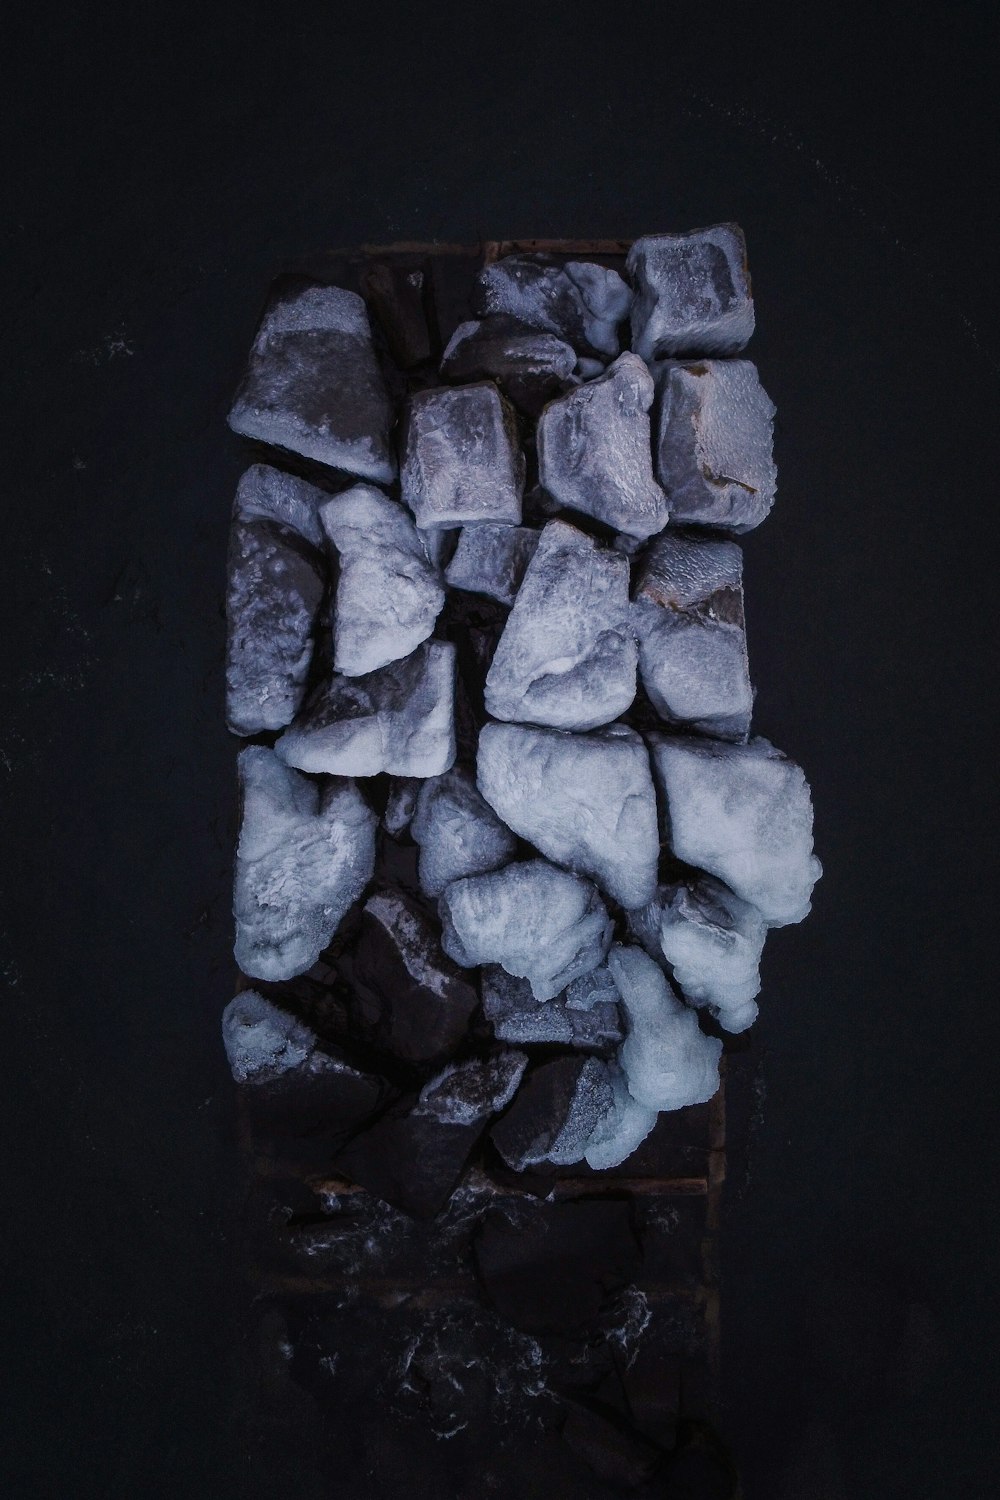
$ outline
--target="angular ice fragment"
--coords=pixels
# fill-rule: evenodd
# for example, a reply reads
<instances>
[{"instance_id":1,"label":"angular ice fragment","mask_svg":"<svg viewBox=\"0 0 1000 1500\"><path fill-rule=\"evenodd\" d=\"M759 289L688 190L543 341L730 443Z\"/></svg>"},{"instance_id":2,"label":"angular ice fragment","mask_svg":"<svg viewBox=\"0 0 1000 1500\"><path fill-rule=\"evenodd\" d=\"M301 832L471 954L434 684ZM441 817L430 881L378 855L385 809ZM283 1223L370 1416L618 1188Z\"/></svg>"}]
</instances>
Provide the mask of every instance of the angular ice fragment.
<instances>
[{"instance_id":1,"label":"angular ice fragment","mask_svg":"<svg viewBox=\"0 0 1000 1500\"><path fill-rule=\"evenodd\" d=\"M265 519L289 527L320 551L324 550L325 538L319 515L320 507L330 498L328 492L298 477L264 464L255 464L245 471L238 484L234 505L234 515L244 520Z\"/></svg>"},{"instance_id":2,"label":"angular ice fragment","mask_svg":"<svg viewBox=\"0 0 1000 1500\"><path fill-rule=\"evenodd\" d=\"M593 517L617 531L644 539L663 529L668 517L668 501L653 475L649 412L654 396L654 384L643 362L630 352L620 356L603 375L550 402L539 419L537 435L540 483L561 505Z\"/></svg>"},{"instance_id":3,"label":"angular ice fragment","mask_svg":"<svg viewBox=\"0 0 1000 1500\"><path fill-rule=\"evenodd\" d=\"M483 320L461 323L444 352L440 372L453 381L493 379L515 406L529 416L536 416L546 402L572 386L577 359L574 349L562 339L551 333L539 330L508 316L498 315Z\"/></svg>"},{"instance_id":4,"label":"angular ice fragment","mask_svg":"<svg viewBox=\"0 0 1000 1500\"><path fill-rule=\"evenodd\" d=\"M442 776L423 782L410 834L420 847L419 876L421 888L427 896L437 897L453 880L498 869L512 859L517 849L517 838L500 820L478 791L473 773L463 767L454 767Z\"/></svg>"},{"instance_id":5,"label":"angular ice fragment","mask_svg":"<svg viewBox=\"0 0 1000 1500\"><path fill-rule=\"evenodd\" d=\"M719 1087L718 1064L723 1044L716 1038L707 1037L699 1028L696 1013L675 996L660 966L640 948L615 944L610 951L608 964L621 996L629 1034L618 1055L632 1098L650 1110L671 1111L711 1099Z\"/></svg>"},{"instance_id":6,"label":"angular ice fragment","mask_svg":"<svg viewBox=\"0 0 1000 1500\"><path fill-rule=\"evenodd\" d=\"M585 984L581 978L551 1001L537 1002L527 980L509 975L502 967L490 965L484 968L482 978L483 1011L498 1040L524 1045L535 1044L561 1044L584 1050L606 1050L620 1042L624 1034L617 1004L618 993L605 968L594 972L606 976L611 993L607 999L598 999L596 986L589 992L594 1002L586 1008L571 1005L568 998L573 987Z\"/></svg>"},{"instance_id":7,"label":"angular ice fragment","mask_svg":"<svg viewBox=\"0 0 1000 1500\"><path fill-rule=\"evenodd\" d=\"M656 887L660 844L655 793L646 747L637 733L620 724L585 735L519 725L490 723L481 730L477 766L478 789L507 825L554 862L593 879L602 890L625 907L640 907L650 900Z\"/></svg>"},{"instance_id":8,"label":"angular ice fragment","mask_svg":"<svg viewBox=\"0 0 1000 1500\"><path fill-rule=\"evenodd\" d=\"M757 1017L755 998L760 990L759 962L768 927L758 910L711 877L704 877L663 889L660 895L660 947L685 998L700 1008L707 1008L723 1028L734 1033L747 1029Z\"/></svg>"},{"instance_id":9,"label":"angular ice fragment","mask_svg":"<svg viewBox=\"0 0 1000 1500\"><path fill-rule=\"evenodd\" d=\"M614 1106L608 1064L602 1059L568 1055L529 1071L509 1110L493 1128L490 1136L507 1165L517 1172L545 1162L565 1166L582 1160L589 1140L599 1120Z\"/></svg>"},{"instance_id":10,"label":"angular ice fragment","mask_svg":"<svg viewBox=\"0 0 1000 1500\"><path fill-rule=\"evenodd\" d=\"M491 381L461 387L418 391L409 398L401 477L403 501L411 508L419 527L428 530L483 523L520 523L525 462L518 446L513 414Z\"/></svg>"},{"instance_id":11,"label":"angular ice fragment","mask_svg":"<svg viewBox=\"0 0 1000 1500\"><path fill-rule=\"evenodd\" d=\"M561 266L543 255L521 254L507 256L482 269L472 303L477 315L507 314L533 327L555 333L583 355L613 357L619 353L618 325L628 316L633 294L617 272L589 262L572 262Z\"/></svg>"},{"instance_id":12,"label":"angular ice fragment","mask_svg":"<svg viewBox=\"0 0 1000 1500\"><path fill-rule=\"evenodd\" d=\"M621 1165L649 1135L656 1123L658 1111L639 1103L629 1092L626 1077L619 1063L611 1063L608 1076L613 1098L612 1107L600 1117L586 1145L585 1159L593 1170L607 1170Z\"/></svg>"},{"instance_id":13,"label":"angular ice fragment","mask_svg":"<svg viewBox=\"0 0 1000 1500\"><path fill-rule=\"evenodd\" d=\"M733 355L744 348L754 329L754 313L743 232L736 224L722 224L686 233L651 235L635 240L629 252L626 265L637 289L631 312L633 350L647 361L664 356L707 355Z\"/></svg>"},{"instance_id":14,"label":"angular ice fragment","mask_svg":"<svg viewBox=\"0 0 1000 1500\"><path fill-rule=\"evenodd\" d=\"M606 723L624 713L634 699L637 650L629 622L628 560L561 520L546 524L502 634L485 682L486 711L497 719L530 722L583 731Z\"/></svg>"},{"instance_id":15,"label":"angular ice fragment","mask_svg":"<svg viewBox=\"0 0 1000 1500\"><path fill-rule=\"evenodd\" d=\"M532 528L504 525L478 525L461 529L456 549L444 574L450 587L486 595L505 605L513 604L527 567L537 546L540 532Z\"/></svg>"}]
</instances>

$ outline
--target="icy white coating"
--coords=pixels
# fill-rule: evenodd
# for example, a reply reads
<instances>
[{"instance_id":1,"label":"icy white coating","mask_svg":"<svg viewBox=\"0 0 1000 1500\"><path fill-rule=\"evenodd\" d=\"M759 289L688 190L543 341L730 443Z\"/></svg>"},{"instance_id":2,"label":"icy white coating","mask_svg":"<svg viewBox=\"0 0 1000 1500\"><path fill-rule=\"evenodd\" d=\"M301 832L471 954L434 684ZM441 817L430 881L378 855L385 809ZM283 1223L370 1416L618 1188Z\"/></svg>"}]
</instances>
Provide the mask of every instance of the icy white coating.
<instances>
[{"instance_id":1,"label":"icy white coating","mask_svg":"<svg viewBox=\"0 0 1000 1500\"><path fill-rule=\"evenodd\" d=\"M570 343L581 355L613 357L620 351L618 326L628 315L632 300L631 290L615 271L587 262L572 262L559 267L531 254L507 256L484 268L479 275L474 308L480 315L507 314L533 327L549 331Z\"/></svg>"},{"instance_id":2,"label":"icy white coating","mask_svg":"<svg viewBox=\"0 0 1000 1500\"><path fill-rule=\"evenodd\" d=\"M665 834L676 857L717 877L737 895L757 908L770 927L799 922L809 913L812 889L823 869L813 854L812 809L809 788L802 770L762 737L753 737L745 746L713 740L684 739L656 733L649 736L653 767L665 801Z\"/></svg>"},{"instance_id":3,"label":"icy white coating","mask_svg":"<svg viewBox=\"0 0 1000 1500\"><path fill-rule=\"evenodd\" d=\"M710 525L742 534L761 524L774 505L778 475L773 457L773 419L776 409L760 383L755 365L748 360L706 360L698 362L667 363L656 371L659 403L655 458L657 475L669 498L672 523Z\"/></svg>"},{"instance_id":4,"label":"icy white coating","mask_svg":"<svg viewBox=\"0 0 1000 1500\"><path fill-rule=\"evenodd\" d=\"M685 1006L672 990L660 966L639 947L614 944L607 960L622 1000L628 1034L618 1054L630 1094L639 1104L656 1111L674 1110L709 1100L719 1088L718 1065L722 1049L721 1040L706 1036L699 1028L696 1012Z\"/></svg>"},{"instance_id":5,"label":"icy white coating","mask_svg":"<svg viewBox=\"0 0 1000 1500\"><path fill-rule=\"evenodd\" d=\"M562 997L569 1009L586 1010L608 1005L618 1006L618 992L606 963L585 974L574 980L566 987Z\"/></svg>"},{"instance_id":6,"label":"icy white coating","mask_svg":"<svg viewBox=\"0 0 1000 1500\"><path fill-rule=\"evenodd\" d=\"M539 1164L544 1160L558 1166L567 1166L583 1160L592 1137L600 1121L607 1118L614 1109L614 1095L609 1064L603 1059L589 1058L581 1070L564 1119L557 1133L545 1152L528 1164Z\"/></svg>"},{"instance_id":7,"label":"icy white coating","mask_svg":"<svg viewBox=\"0 0 1000 1500\"><path fill-rule=\"evenodd\" d=\"M655 793L646 746L638 734L621 724L585 735L521 725L489 723L480 732L476 776L481 794L506 824L553 862L593 879L602 891L627 908L643 906L655 893L660 844Z\"/></svg>"},{"instance_id":8,"label":"icy white coating","mask_svg":"<svg viewBox=\"0 0 1000 1500\"><path fill-rule=\"evenodd\" d=\"M235 996L225 1008L222 1019L223 1041L233 1078L240 1083L268 1083L288 1072L303 1068L312 1058L317 1042L315 1034L301 1022L253 990L244 990Z\"/></svg>"},{"instance_id":9,"label":"icy white coating","mask_svg":"<svg viewBox=\"0 0 1000 1500\"><path fill-rule=\"evenodd\" d=\"M442 572L449 554L461 532L461 528L440 528L433 530L423 530L417 528L419 538L425 556L438 573Z\"/></svg>"},{"instance_id":10,"label":"icy white coating","mask_svg":"<svg viewBox=\"0 0 1000 1500\"><path fill-rule=\"evenodd\" d=\"M361 676L405 657L431 635L445 597L436 569L427 557L411 515L404 507L372 486L360 484L325 502L320 512L323 527L340 560L334 612L334 669L347 676Z\"/></svg>"},{"instance_id":11,"label":"icy white coating","mask_svg":"<svg viewBox=\"0 0 1000 1500\"><path fill-rule=\"evenodd\" d=\"M629 560L561 520L545 525L496 649L485 683L486 712L497 719L535 723L571 730L589 730L619 717L631 704L635 694L637 651L629 620Z\"/></svg>"},{"instance_id":12,"label":"icy white coating","mask_svg":"<svg viewBox=\"0 0 1000 1500\"><path fill-rule=\"evenodd\" d=\"M612 1092L612 1106L599 1119L587 1142L584 1155L589 1166L596 1170L606 1170L616 1167L626 1160L649 1135L656 1123L658 1112L638 1102L629 1092L626 1077L619 1063L610 1063L608 1071L608 1079Z\"/></svg>"},{"instance_id":13,"label":"icy white coating","mask_svg":"<svg viewBox=\"0 0 1000 1500\"><path fill-rule=\"evenodd\" d=\"M760 990L759 963L768 928L758 911L719 882L707 876L662 890L659 927L660 947L686 1000L707 1010L730 1032L741 1032L753 1024L759 1010L754 1000Z\"/></svg>"},{"instance_id":14,"label":"icy white coating","mask_svg":"<svg viewBox=\"0 0 1000 1500\"><path fill-rule=\"evenodd\" d=\"M601 999L598 985L592 986L589 993L592 1003L586 1007L570 1005L571 986L550 1001L538 1002L527 980L510 975L499 965L487 965L482 972L482 999L484 1013L498 1040L520 1044L560 1044L584 1050L608 1048L620 1042L624 1035L618 1008L618 993L605 966L594 972L606 976L607 991ZM581 986L585 979L577 979L572 985Z\"/></svg>"},{"instance_id":15,"label":"icy white coating","mask_svg":"<svg viewBox=\"0 0 1000 1500\"><path fill-rule=\"evenodd\" d=\"M424 1085L412 1113L416 1117L433 1119L443 1125L451 1125L465 1129L477 1125L503 1110L511 1101L522 1079L528 1060L525 1054L512 1050L507 1050L485 1060L473 1060L458 1064L450 1064Z\"/></svg>"},{"instance_id":16,"label":"icy white coating","mask_svg":"<svg viewBox=\"0 0 1000 1500\"><path fill-rule=\"evenodd\" d=\"M654 383L643 362L632 353L624 353L601 375L547 404L539 419L537 433L540 484L560 505L594 517L616 530L641 540L661 530L668 519L668 499L653 475L649 413L654 397Z\"/></svg>"},{"instance_id":17,"label":"icy white coating","mask_svg":"<svg viewBox=\"0 0 1000 1500\"><path fill-rule=\"evenodd\" d=\"M754 313L743 232L736 224L722 224L686 233L643 236L632 244L625 264L637 290L631 311L632 347L644 360L676 355L733 355L744 348L754 330Z\"/></svg>"},{"instance_id":18,"label":"icy white coating","mask_svg":"<svg viewBox=\"0 0 1000 1500\"><path fill-rule=\"evenodd\" d=\"M401 474L402 498L414 514L418 527L429 530L484 523L520 523L525 463L517 442L513 416L493 382L481 382L460 387L429 389L410 396Z\"/></svg>"},{"instance_id":19,"label":"icy white coating","mask_svg":"<svg viewBox=\"0 0 1000 1500\"><path fill-rule=\"evenodd\" d=\"M410 835L420 847L418 873L421 888L427 896L437 897L453 880L498 869L512 859L517 849L517 839L478 792L472 771L456 766L441 776L422 782Z\"/></svg>"},{"instance_id":20,"label":"icy white coating","mask_svg":"<svg viewBox=\"0 0 1000 1500\"><path fill-rule=\"evenodd\" d=\"M250 745L238 757L243 809L237 853L234 898L236 929L235 955L240 968L251 977L272 981L288 979L309 969L332 939L346 911L358 899L374 872L376 817L352 781L335 780L321 787L283 764L270 748Z\"/></svg>"},{"instance_id":21,"label":"icy white coating","mask_svg":"<svg viewBox=\"0 0 1000 1500\"><path fill-rule=\"evenodd\" d=\"M537 546L540 533L531 527L485 524L461 529L456 549L445 571L446 581L451 587L486 595L505 605L513 604L528 565Z\"/></svg>"},{"instance_id":22,"label":"icy white coating","mask_svg":"<svg viewBox=\"0 0 1000 1500\"><path fill-rule=\"evenodd\" d=\"M391 782L382 819L383 825L388 833L393 836L398 836L408 828L415 813L418 794L421 787L424 783L422 779L413 777L395 777Z\"/></svg>"},{"instance_id":23,"label":"icy white coating","mask_svg":"<svg viewBox=\"0 0 1000 1500\"><path fill-rule=\"evenodd\" d=\"M611 938L612 924L599 893L591 883L541 859L509 865L500 871L458 880L445 889L438 904L443 927L442 945L446 953L463 967L496 962L513 975L527 978L538 1001L553 999L569 982L597 967L604 960Z\"/></svg>"},{"instance_id":24,"label":"icy white coating","mask_svg":"<svg viewBox=\"0 0 1000 1500\"><path fill-rule=\"evenodd\" d=\"M455 646L433 640L419 646L410 656L363 677L352 678L336 675L306 706L301 715L276 743L276 754L289 765L308 772L367 777L386 772L393 775L424 778L443 774L455 760L454 704Z\"/></svg>"},{"instance_id":25,"label":"icy white coating","mask_svg":"<svg viewBox=\"0 0 1000 1500\"><path fill-rule=\"evenodd\" d=\"M328 493L302 479L264 464L255 464L245 471L238 484L234 505L234 515L244 519L268 519L290 527L318 549L324 548L324 535L318 509L329 499Z\"/></svg>"}]
</instances>

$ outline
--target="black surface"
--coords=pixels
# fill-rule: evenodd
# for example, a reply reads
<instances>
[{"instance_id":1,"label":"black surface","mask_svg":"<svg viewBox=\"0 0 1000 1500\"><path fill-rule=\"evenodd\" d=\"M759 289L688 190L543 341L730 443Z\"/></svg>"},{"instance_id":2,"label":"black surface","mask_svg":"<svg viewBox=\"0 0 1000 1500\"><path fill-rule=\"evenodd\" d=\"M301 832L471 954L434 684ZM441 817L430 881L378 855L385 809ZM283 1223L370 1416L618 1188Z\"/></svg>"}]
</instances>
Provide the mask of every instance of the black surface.
<instances>
[{"instance_id":1,"label":"black surface","mask_svg":"<svg viewBox=\"0 0 1000 1500\"><path fill-rule=\"evenodd\" d=\"M995 1277L995 1074L999 1020L991 964L993 578L983 534L995 508L997 378L992 7L952 5L849 19L846 9L654 4L477 7L455 0L420 8L63 5L17 17L7 46L4 349L4 709L0 739L6 869L3 899L5 1228L11 1248L4 1333L6 1492L18 1497L239 1495L243 1484L233 1266L237 1155L217 1018L230 989L228 883L233 824L233 745L222 728L222 582L228 511L243 455L223 424L270 277L333 244L514 234L625 235L736 218L746 229L760 322L751 351L778 409L779 502L746 547L747 619L760 729L803 763L814 787L823 878L811 920L769 943L763 1009L741 1088L751 1115L749 1152L734 1160L723 1260L725 1428L741 1459L747 1500L940 1500L995 1492L991 1382L997 1331L984 1304ZM422 1492L405 1447L387 1448L377 1491L361 1467L343 1474L344 1497Z\"/></svg>"}]
</instances>

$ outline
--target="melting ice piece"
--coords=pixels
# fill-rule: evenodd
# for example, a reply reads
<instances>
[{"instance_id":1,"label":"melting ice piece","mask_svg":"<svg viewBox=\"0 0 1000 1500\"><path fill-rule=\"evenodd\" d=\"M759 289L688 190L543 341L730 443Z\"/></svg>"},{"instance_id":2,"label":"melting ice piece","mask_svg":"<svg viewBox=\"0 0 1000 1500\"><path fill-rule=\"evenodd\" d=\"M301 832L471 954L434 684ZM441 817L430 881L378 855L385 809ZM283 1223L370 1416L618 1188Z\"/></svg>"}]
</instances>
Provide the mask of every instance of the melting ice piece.
<instances>
[{"instance_id":1,"label":"melting ice piece","mask_svg":"<svg viewBox=\"0 0 1000 1500\"><path fill-rule=\"evenodd\" d=\"M241 751L238 760L242 792L243 813L237 853L234 904L236 924L235 956L242 971L252 977L272 981L289 979L308 970L333 937L346 911L359 897L374 871L376 817L353 782L336 780L321 788L282 763L273 750L253 745Z\"/></svg>"},{"instance_id":2,"label":"melting ice piece","mask_svg":"<svg viewBox=\"0 0 1000 1500\"><path fill-rule=\"evenodd\" d=\"M391 782L382 821L387 832L394 837L398 837L409 827L415 812L417 799L423 780L415 777L394 777Z\"/></svg>"},{"instance_id":3,"label":"melting ice piece","mask_svg":"<svg viewBox=\"0 0 1000 1500\"><path fill-rule=\"evenodd\" d=\"M316 1054L317 1038L309 1027L253 990L243 990L224 1009L222 1021L223 1041L233 1077L239 1083L265 1084L279 1078L282 1074L305 1067ZM317 1054L322 1067L323 1054Z\"/></svg>"},{"instance_id":4,"label":"melting ice piece","mask_svg":"<svg viewBox=\"0 0 1000 1500\"><path fill-rule=\"evenodd\" d=\"M766 518L775 502L777 472L772 453L772 430L775 407L760 384L755 364L745 360L706 360L698 362L666 363L657 372L659 411L655 449L657 475L668 496L672 522L707 525L745 534Z\"/></svg>"},{"instance_id":5,"label":"melting ice piece","mask_svg":"<svg viewBox=\"0 0 1000 1500\"><path fill-rule=\"evenodd\" d=\"M454 705L455 646L433 640L420 646L408 657L361 678L334 677L311 698L296 721L277 742L274 750L287 764L308 772L369 777L386 771L392 775L423 778L443 774L455 760Z\"/></svg>"},{"instance_id":6,"label":"melting ice piece","mask_svg":"<svg viewBox=\"0 0 1000 1500\"><path fill-rule=\"evenodd\" d=\"M502 871L461 879L446 888L439 901L443 930L442 944L446 953L465 968L484 963L498 963L510 973L528 979L537 1000L550 1000L574 979L597 967L606 955L611 938L611 921L596 888L588 881L554 867L542 859L508 865Z\"/></svg>"},{"instance_id":7,"label":"melting ice piece","mask_svg":"<svg viewBox=\"0 0 1000 1500\"><path fill-rule=\"evenodd\" d=\"M571 262L561 266L542 255L523 254L507 256L482 269L473 298L474 311L481 316L505 314L538 329L546 330L569 342L581 355L613 357L619 353L618 325L628 316L633 294L616 271L587 262Z\"/></svg>"},{"instance_id":8,"label":"melting ice piece","mask_svg":"<svg viewBox=\"0 0 1000 1500\"><path fill-rule=\"evenodd\" d=\"M637 733L620 724L586 735L512 724L487 723L480 734L477 768L479 790L507 825L554 862L593 879L602 890L626 908L643 906L655 893L660 845L655 792L646 747Z\"/></svg>"},{"instance_id":9,"label":"melting ice piece","mask_svg":"<svg viewBox=\"0 0 1000 1500\"><path fill-rule=\"evenodd\" d=\"M737 224L722 224L686 233L643 236L632 244L626 264L637 290L631 313L633 349L646 361L665 356L706 355L732 355L744 348L754 330L754 313L744 236Z\"/></svg>"},{"instance_id":10,"label":"melting ice piece","mask_svg":"<svg viewBox=\"0 0 1000 1500\"><path fill-rule=\"evenodd\" d=\"M539 330L508 316L498 315L481 320L462 323L456 330L443 355L441 373L455 381L493 379L515 406L529 416L536 416L546 402L572 386L577 357L571 345L552 333Z\"/></svg>"},{"instance_id":11,"label":"melting ice piece","mask_svg":"<svg viewBox=\"0 0 1000 1500\"><path fill-rule=\"evenodd\" d=\"M634 699L637 649L630 627L628 598L629 560L611 549L601 548L592 538L559 520L546 524L498 644L485 684L486 711L497 719L532 722L581 731L602 725L624 713Z\"/></svg>"},{"instance_id":12,"label":"melting ice piece","mask_svg":"<svg viewBox=\"0 0 1000 1500\"><path fill-rule=\"evenodd\" d=\"M613 1062L609 1068L609 1081L612 1092L612 1106L599 1119L586 1145L585 1158L591 1169L604 1170L616 1167L626 1160L649 1135L656 1123L658 1111L639 1103L629 1092L625 1074L619 1064Z\"/></svg>"},{"instance_id":13,"label":"melting ice piece","mask_svg":"<svg viewBox=\"0 0 1000 1500\"><path fill-rule=\"evenodd\" d=\"M505 605L512 605L522 582L524 574L537 546L540 533L533 528L504 525L480 525L462 528L456 549L444 575L450 587L486 595Z\"/></svg>"},{"instance_id":14,"label":"melting ice piece","mask_svg":"<svg viewBox=\"0 0 1000 1500\"><path fill-rule=\"evenodd\" d=\"M418 391L410 397L401 474L402 497L415 516L418 527L429 530L482 523L520 523L525 462L518 446L514 416L492 381L460 387Z\"/></svg>"},{"instance_id":15,"label":"melting ice piece","mask_svg":"<svg viewBox=\"0 0 1000 1500\"><path fill-rule=\"evenodd\" d=\"M676 997L659 965L640 948L615 944L610 951L608 964L621 996L629 1034L618 1054L631 1096L641 1105L656 1111L674 1110L711 1099L719 1086L718 1065L722 1045L719 1039L706 1036L699 1028L696 1013Z\"/></svg>"},{"instance_id":16,"label":"melting ice piece","mask_svg":"<svg viewBox=\"0 0 1000 1500\"><path fill-rule=\"evenodd\" d=\"M389 442L391 406L374 351L366 309L361 297L347 290L288 277L276 285L256 335L245 376L229 416L229 426L238 433L377 482L390 482L396 473Z\"/></svg>"},{"instance_id":17,"label":"melting ice piece","mask_svg":"<svg viewBox=\"0 0 1000 1500\"><path fill-rule=\"evenodd\" d=\"M649 412L654 396L654 383L642 361L630 352L620 356L605 374L578 387L545 407L537 428L540 484L562 506L582 512L631 537L646 538L661 530L668 519L668 500L653 476Z\"/></svg>"},{"instance_id":18,"label":"melting ice piece","mask_svg":"<svg viewBox=\"0 0 1000 1500\"><path fill-rule=\"evenodd\" d=\"M566 1166L583 1159L590 1138L599 1120L614 1106L609 1066L603 1059L567 1056L533 1069L527 1075L509 1110L490 1132L494 1144L509 1167L518 1172L545 1162Z\"/></svg>"},{"instance_id":19,"label":"melting ice piece","mask_svg":"<svg viewBox=\"0 0 1000 1500\"><path fill-rule=\"evenodd\" d=\"M321 511L322 524L340 559L334 617L334 668L348 677L364 675L405 657L430 636L445 599L434 565L428 560L412 517L403 506L370 485L359 484L326 502Z\"/></svg>"},{"instance_id":20,"label":"melting ice piece","mask_svg":"<svg viewBox=\"0 0 1000 1500\"><path fill-rule=\"evenodd\" d=\"M666 802L665 834L676 857L717 877L737 895L757 908L770 927L801 921L810 909L811 892L823 869L813 854L812 809L809 788L802 770L761 736L742 746L711 740L680 739L656 732L649 737L654 771Z\"/></svg>"},{"instance_id":21,"label":"melting ice piece","mask_svg":"<svg viewBox=\"0 0 1000 1500\"><path fill-rule=\"evenodd\" d=\"M618 1044L624 1036L617 1003L618 994L605 966L594 972L605 976L611 992L606 998L597 998L601 991L595 984L587 994L593 1001L588 1007L573 1006L568 999L572 987L583 985L586 979L578 979L552 1001L537 1002L527 980L509 975L502 967L490 965L484 968L482 978L483 1010L498 1040L524 1045L535 1044L561 1044L584 1050L604 1051Z\"/></svg>"},{"instance_id":22,"label":"melting ice piece","mask_svg":"<svg viewBox=\"0 0 1000 1500\"><path fill-rule=\"evenodd\" d=\"M743 606L741 548L729 541L701 541L665 532L652 541L640 568L634 594L632 620L639 643L639 670L647 694L661 718L723 739L745 740L749 731L753 700L746 645Z\"/></svg>"},{"instance_id":23,"label":"melting ice piece","mask_svg":"<svg viewBox=\"0 0 1000 1500\"><path fill-rule=\"evenodd\" d=\"M757 910L711 877L705 877L663 889L660 896L660 947L685 997L695 1006L707 1008L725 1029L735 1033L747 1029L757 1017L755 998L760 990L759 962L768 927Z\"/></svg>"},{"instance_id":24,"label":"melting ice piece","mask_svg":"<svg viewBox=\"0 0 1000 1500\"><path fill-rule=\"evenodd\" d=\"M472 772L463 767L454 767L442 776L423 782L411 828L412 837L420 845L419 876L421 888L427 896L437 897L453 880L498 869L512 859L517 849L517 839L478 792Z\"/></svg>"}]
</instances>

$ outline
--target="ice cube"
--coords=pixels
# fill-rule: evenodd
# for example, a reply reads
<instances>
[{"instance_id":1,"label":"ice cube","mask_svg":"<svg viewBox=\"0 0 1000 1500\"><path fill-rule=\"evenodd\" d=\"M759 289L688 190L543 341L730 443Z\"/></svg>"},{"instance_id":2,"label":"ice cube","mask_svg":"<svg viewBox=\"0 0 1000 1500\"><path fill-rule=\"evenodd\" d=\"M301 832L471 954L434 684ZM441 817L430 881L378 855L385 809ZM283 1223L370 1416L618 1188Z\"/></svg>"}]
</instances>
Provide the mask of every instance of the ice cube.
<instances>
[{"instance_id":1,"label":"ice cube","mask_svg":"<svg viewBox=\"0 0 1000 1500\"><path fill-rule=\"evenodd\" d=\"M607 960L622 1000L628 1034L618 1056L631 1096L648 1110L669 1111L710 1100L719 1087L718 1066L722 1048L720 1040L705 1035L699 1028L696 1012L685 1006L672 990L660 966L639 947L614 944Z\"/></svg>"},{"instance_id":2,"label":"ice cube","mask_svg":"<svg viewBox=\"0 0 1000 1500\"><path fill-rule=\"evenodd\" d=\"M456 549L445 573L447 583L453 588L483 594L505 605L512 605L523 580L524 574L537 546L540 532L532 528L507 525L480 525L462 528Z\"/></svg>"},{"instance_id":3,"label":"ice cube","mask_svg":"<svg viewBox=\"0 0 1000 1500\"><path fill-rule=\"evenodd\" d=\"M402 498L412 511L419 527L428 530L483 523L520 523L525 461L517 444L515 417L491 381L459 387L417 391L409 399L401 474Z\"/></svg>"},{"instance_id":4,"label":"ice cube","mask_svg":"<svg viewBox=\"0 0 1000 1500\"><path fill-rule=\"evenodd\" d=\"M636 240L628 253L627 268L637 289L631 312L632 348L646 361L662 356L733 355L744 348L754 329L754 313L744 236L737 224L722 224L685 233L649 235Z\"/></svg>"},{"instance_id":5,"label":"ice cube","mask_svg":"<svg viewBox=\"0 0 1000 1500\"><path fill-rule=\"evenodd\" d=\"M583 261L560 265L544 255L520 254L507 256L482 269L473 301L474 311L481 316L505 314L538 329L546 330L569 342L579 354L613 357L620 351L618 325L628 316L633 293L615 270Z\"/></svg>"},{"instance_id":6,"label":"ice cube","mask_svg":"<svg viewBox=\"0 0 1000 1500\"><path fill-rule=\"evenodd\" d=\"M455 879L498 869L512 859L517 849L517 839L478 792L472 771L456 766L442 776L423 781L410 833L420 847L419 876L421 888L427 896L436 897Z\"/></svg>"}]
</instances>

